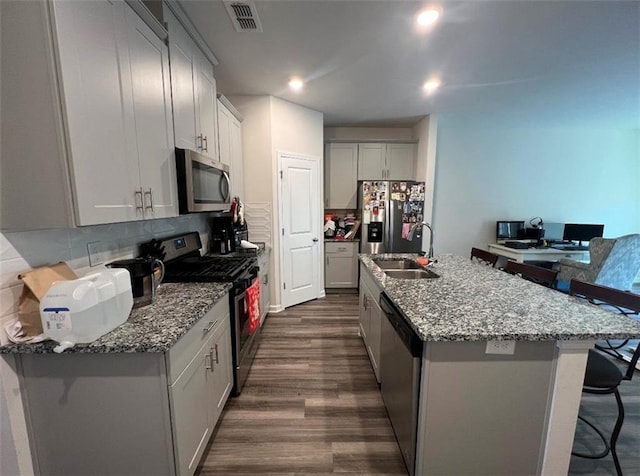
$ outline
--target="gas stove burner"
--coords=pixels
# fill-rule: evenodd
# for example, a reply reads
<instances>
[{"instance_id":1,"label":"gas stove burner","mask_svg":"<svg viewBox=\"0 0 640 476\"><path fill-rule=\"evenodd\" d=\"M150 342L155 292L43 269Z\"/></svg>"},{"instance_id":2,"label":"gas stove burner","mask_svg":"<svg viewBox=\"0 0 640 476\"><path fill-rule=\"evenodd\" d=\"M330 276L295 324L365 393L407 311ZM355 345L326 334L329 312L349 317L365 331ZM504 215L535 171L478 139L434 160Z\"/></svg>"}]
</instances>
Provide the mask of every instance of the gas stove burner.
<instances>
[{"instance_id":1,"label":"gas stove burner","mask_svg":"<svg viewBox=\"0 0 640 476\"><path fill-rule=\"evenodd\" d=\"M171 262L167 264L164 281L178 282L189 281L193 282L202 281L206 282L227 281L234 281L248 270L256 266L256 260L244 257L191 256Z\"/></svg>"}]
</instances>

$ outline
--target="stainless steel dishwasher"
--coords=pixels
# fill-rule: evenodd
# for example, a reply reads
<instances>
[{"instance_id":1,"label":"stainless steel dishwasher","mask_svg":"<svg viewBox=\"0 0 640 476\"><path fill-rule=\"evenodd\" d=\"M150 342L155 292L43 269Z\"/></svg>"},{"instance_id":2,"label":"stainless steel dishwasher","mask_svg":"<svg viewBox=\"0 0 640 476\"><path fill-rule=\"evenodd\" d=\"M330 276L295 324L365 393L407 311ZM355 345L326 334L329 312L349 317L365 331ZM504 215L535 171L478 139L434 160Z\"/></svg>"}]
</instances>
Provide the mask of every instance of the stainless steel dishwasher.
<instances>
[{"instance_id":1,"label":"stainless steel dishwasher","mask_svg":"<svg viewBox=\"0 0 640 476\"><path fill-rule=\"evenodd\" d=\"M380 297L380 306L386 317L382 319L381 325L380 376L382 396L399 446L410 475L414 476L415 464L418 406L422 350L423 342L406 321L399 310L383 292Z\"/></svg>"}]
</instances>

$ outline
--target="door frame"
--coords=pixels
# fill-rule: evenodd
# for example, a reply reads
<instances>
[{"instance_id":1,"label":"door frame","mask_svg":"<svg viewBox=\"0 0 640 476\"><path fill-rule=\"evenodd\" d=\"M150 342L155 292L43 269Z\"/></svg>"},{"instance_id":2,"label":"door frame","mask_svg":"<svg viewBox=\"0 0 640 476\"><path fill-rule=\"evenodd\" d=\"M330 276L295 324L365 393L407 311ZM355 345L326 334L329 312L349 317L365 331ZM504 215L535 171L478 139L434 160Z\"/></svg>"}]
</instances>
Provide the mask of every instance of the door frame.
<instances>
[{"instance_id":1,"label":"door frame","mask_svg":"<svg viewBox=\"0 0 640 476\"><path fill-rule=\"evenodd\" d=\"M280 150L276 150L277 164L276 178L277 184L275 188L276 200L278 207L277 219L274 224L273 230L274 242L274 248L278 250L278 285L276 295L279 311L286 309L284 302L283 289L282 285L284 281L284 251L285 249L283 237L281 231L284 221L283 212L283 195L282 191L283 177L283 159L286 157L303 160L307 160L316 162L318 169L318 180L317 184L319 193L317 200L317 212L316 218L318 229L318 249L319 271L316 276L318 293L317 298L325 297L324 280L324 234L322 233L324 208L323 207L324 202L323 195L323 163L321 157L308 155Z\"/></svg>"}]
</instances>

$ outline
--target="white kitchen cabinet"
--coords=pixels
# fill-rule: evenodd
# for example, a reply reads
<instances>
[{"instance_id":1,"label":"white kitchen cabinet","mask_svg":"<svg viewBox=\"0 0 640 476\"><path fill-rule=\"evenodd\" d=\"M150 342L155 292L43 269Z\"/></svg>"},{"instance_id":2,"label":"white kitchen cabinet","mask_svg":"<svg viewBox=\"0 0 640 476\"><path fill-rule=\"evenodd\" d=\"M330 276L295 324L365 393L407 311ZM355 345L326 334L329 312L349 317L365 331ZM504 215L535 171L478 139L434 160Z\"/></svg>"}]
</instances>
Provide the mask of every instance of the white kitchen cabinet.
<instances>
[{"instance_id":1,"label":"white kitchen cabinet","mask_svg":"<svg viewBox=\"0 0 640 476\"><path fill-rule=\"evenodd\" d=\"M357 207L358 153L358 145L345 143L333 143L325 145L324 170L325 174L324 178L325 190L325 208L336 209L354 209Z\"/></svg>"},{"instance_id":2,"label":"white kitchen cabinet","mask_svg":"<svg viewBox=\"0 0 640 476\"><path fill-rule=\"evenodd\" d=\"M360 332L362 337L377 381L380 382L379 368L380 366L380 346L381 326L383 313L379 305L379 301L381 290L373 281L365 267L361 267L360 280L359 313Z\"/></svg>"},{"instance_id":3,"label":"white kitchen cabinet","mask_svg":"<svg viewBox=\"0 0 640 476\"><path fill-rule=\"evenodd\" d=\"M357 174L358 180L415 180L415 145L411 143L362 143L358 145L358 155Z\"/></svg>"},{"instance_id":4,"label":"white kitchen cabinet","mask_svg":"<svg viewBox=\"0 0 640 476\"><path fill-rule=\"evenodd\" d=\"M260 298L261 320L261 326L269 311L270 303L270 254L269 250L265 250L258 258L260 286Z\"/></svg>"},{"instance_id":5,"label":"white kitchen cabinet","mask_svg":"<svg viewBox=\"0 0 640 476\"><path fill-rule=\"evenodd\" d=\"M205 323L211 321L210 337L198 348L189 364L179 375L177 379L169 388L174 430L175 447L179 474L193 474L204 451L233 385L231 353L230 319L228 314L220 313L204 316ZM199 342L191 336L193 330L183 337L194 341L189 348L193 349ZM194 333L199 337L203 333L203 329L197 328ZM186 355L192 355L187 351Z\"/></svg>"},{"instance_id":6,"label":"white kitchen cabinet","mask_svg":"<svg viewBox=\"0 0 640 476\"><path fill-rule=\"evenodd\" d=\"M230 325L230 316L224 316L223 321L218 327L214 328L211 347L213 380L211 382L210 394L212 398L209 405L210 411L210 419L214 427L217 422L233 387L233 370Z\"/></svg>"},{"instance_id":7,"label":"white kitchen cabinet","mask_svg":"<svg viewBox=\"0 0 640 476\"><path fill-rule=\"evenodd\" d=\"M25 81L3 80L2 98L3 112L20 126L9 134L3 122L3 172L11 173L11 185L2 189L2 229L19 230L110 223L177 215L174 172L174 158L167 47L124 1L97 0L90 2L19 2L3 5L2 17L9 13L18 35L9 45L3 44L3 69L11 70L16 78L31 78ZM46 34L23 34L44 29Z\"/></svg>"},{"instance_id":8,"label":"white kitchen cabinet","mask_svg":"<svg viewBox=\"0 0 640 476\"><path fill-rule=\"evenodd\" d=\"M133 474L192 475L206 448L233 385L229 303L228 295L224 295L203 317L166 352L139 352L39 354L17 354L25 410L29 416L30 439L36 466L41 474L91 474L116 475Z\"/></svg>"},{"instance_id":9,"label":"white kitchen cabinet","mask_svg":"<svg viewBox=\"0 0 640 476\"><path fill-rule=\"evenodd\" d=\"M168 49L164 43L143 21L133 10L127 9L128 42L129 44L137 153L140 175L140 185L142 192L143 214L144 218L164 218L176 216L178 208L177 201L175 161Z\"/></svg>"},{"instance_id":10,"label":"white kitchen cabinet","mask_svg":"<svg viewBox=\"0 0 640 476\"><path fill-rule=\"evenodd\" d=\"M217 105L218 123L219 153L220 161L228 165L230 169L231 187L231 192L232 196L244 197L243 155L242 144L242 117L239 113L228 101L224 96L218 95Z\"/></svg>"},{"instance_id":11,"label":"white kitchen cabinet","mask_svg":"<svg viewBox=\"0 0 640 476\"><path fill-rule=\"evenodd\" d=\"M358 242L342 241L336 242L325 242L325 258L326 262L325 271L325 288L356 288L358 285Z\"/></svg>"},{"instance_id":12,"label":"white kitchen cabinet","mask_svg":"<svg viewBox=\"0 0 640 476\"><path fill-rule=\"evenodd\" d=\"M169 32L169 48L171 64L171 75L173 102L175 139L176 147L194 150L218 160L216 99L217 95L216 83L213 74L213 66L206 58L172 12L166 9L165 14Z\"/></svg>"}]
</instances>

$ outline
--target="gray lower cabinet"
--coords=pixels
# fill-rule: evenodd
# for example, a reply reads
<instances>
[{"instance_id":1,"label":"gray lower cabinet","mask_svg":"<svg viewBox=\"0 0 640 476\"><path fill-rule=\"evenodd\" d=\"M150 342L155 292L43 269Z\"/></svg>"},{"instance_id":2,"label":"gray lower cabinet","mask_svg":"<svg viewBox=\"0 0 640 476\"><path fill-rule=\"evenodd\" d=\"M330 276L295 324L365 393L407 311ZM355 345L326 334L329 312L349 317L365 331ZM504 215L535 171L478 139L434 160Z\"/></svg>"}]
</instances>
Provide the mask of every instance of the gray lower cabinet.
<instances>
[{"instance_id":1,"label":"gray lower cabinet","mask_svg":"<svg viewBox=\"0 0 640 476\"><path fill-rule=\"evenodd\" d=\"M380 375L379 371L380 363L380 342L382 317L383 313L379 305L379 301L381 290L373 281L369 275L365 267L361 267L360 278L359 315L360 333L362 337L377 381L380 382Z\"/></svg>"},{"instance_id":2,"label":"gray lower cabinet","mask_svg":"<svg viewBox=\"0 0 640 476\"><path fill-rule=\"evenodd\" d=\"M37 474L83 474L192 475L204 451L232 387L231 337L228 299L224 297L167 352L35 354L18 354L18 363L26 412L28 416L33 457Z\"/></svg>"},{"instance_id":3,"label":"gray lower cabinet","mask_svg":"<svg viewBox=\"0 0 640 476\"><path fill-rule=\"evenodd\" d=\"M325 288L357 288L358 284L358 249L359 243L351 241L344 241L340 242L325 242Z\"/></svg>"}]
</instances>

